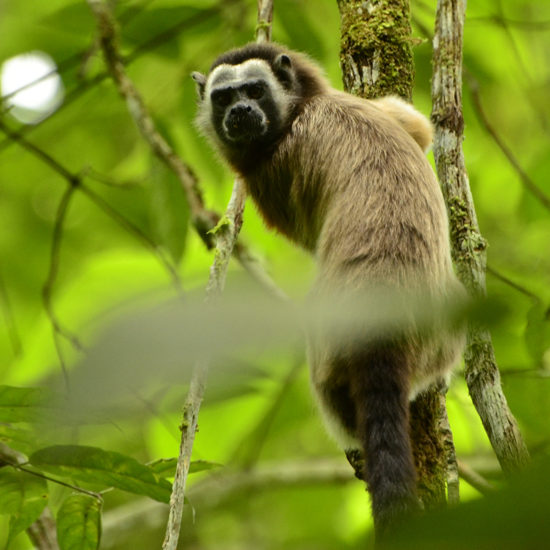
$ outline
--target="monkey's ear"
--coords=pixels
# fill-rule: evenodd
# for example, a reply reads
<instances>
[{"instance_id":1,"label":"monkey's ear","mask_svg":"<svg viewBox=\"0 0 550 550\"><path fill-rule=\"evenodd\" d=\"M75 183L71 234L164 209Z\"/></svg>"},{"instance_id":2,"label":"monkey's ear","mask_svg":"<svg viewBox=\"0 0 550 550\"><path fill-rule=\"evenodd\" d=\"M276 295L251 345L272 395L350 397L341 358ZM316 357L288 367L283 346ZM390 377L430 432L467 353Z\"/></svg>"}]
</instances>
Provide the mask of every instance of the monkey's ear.
<instances>
[{"instance_id":1,"label":"monkey's ear","mask_svg":"<svg viewBox=\"0 0 550 550\"><path fill-rule=\"evenodd\" d=\"M292 63L290 57L286 54L282 53L277 56L277 57L274 62L275 69L278 70L290 70L292 67Z\"/></svg>"},{"instance_id":2,"label":"monkey's ear","mask_svg":"<svg viewBox=\"0 0 550 550\"><path fill-rule=\"evenodd\" d=\"M195 71L191 75L194 81L196 82L197 86L197 91L199 96L201 100L204 98L204 94L206 82L206 76L201 73Z\"/></svg>"},{"instance_id":3,"label":"monkey's ear","mask_svg":"<svg viewBox=\"0 0 550 550\"><path fill-rule=\"evenodd\" d=\"M274 72L280 81L287 90L291 90L294 86L294 74L292 66L292 62L290 56L284 53L280 53L276 58L273 64Z\"/></svg>"}]
</instances>

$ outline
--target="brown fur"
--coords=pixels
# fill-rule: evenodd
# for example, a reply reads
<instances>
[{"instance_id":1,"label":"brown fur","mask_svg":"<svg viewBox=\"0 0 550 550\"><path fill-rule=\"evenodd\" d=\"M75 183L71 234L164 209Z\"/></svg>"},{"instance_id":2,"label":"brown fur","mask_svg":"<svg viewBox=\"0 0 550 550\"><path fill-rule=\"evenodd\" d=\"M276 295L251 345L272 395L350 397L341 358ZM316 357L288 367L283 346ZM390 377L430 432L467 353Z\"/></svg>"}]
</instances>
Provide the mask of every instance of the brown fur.
<instances>
[{"instance_id":1,"label":"brown fur","mask_svg":"<svg viewBox=\"0 0 550 550\"><path fill-rule=\"evenodd\" d=\"M332 89L317 66L303 55L272 44L264 58L269 65L274 54L285 52L291 59L296 82L287 94L294 95L287 123L281 136L268 148L229 148L214 141L244 181L267 224L313 253L318 261L318 274L311 297L383 290L395 295L404 293L438 299L463 296L463 289L452 271L446 211L437 180L423 153L431 141L431 125L409 105L395 97L368 101ZM444 324L437 328L419 332L414 322L394 334L376 335L365 333L361 342L336 339L321 326L311 332L309 355L313 388L330 429L344 447L361 446L367 455L367 476L377 528L382 531L404 513L415 508L414 471L408 437L408 400L438 377L446 375L460 353L463 335ZM215 134L204 107L197 119L208 136ZM240 50L224 55L223 64L235 59L239 64L246 55ZM414 318L414 313L403 299L403 319Z\"/></svg>"}]
</instances>

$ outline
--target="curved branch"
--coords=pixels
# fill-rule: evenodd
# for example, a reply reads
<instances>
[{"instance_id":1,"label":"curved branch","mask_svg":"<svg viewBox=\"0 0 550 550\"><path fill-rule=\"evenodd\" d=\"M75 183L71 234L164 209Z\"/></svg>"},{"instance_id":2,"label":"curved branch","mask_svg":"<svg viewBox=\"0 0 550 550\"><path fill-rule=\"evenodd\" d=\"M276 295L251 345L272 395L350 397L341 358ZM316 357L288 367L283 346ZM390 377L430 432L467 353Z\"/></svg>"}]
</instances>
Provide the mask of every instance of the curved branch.
<instances>
[{"instance_id":1,"label":"curved branch","mask_svg":"<svg viewBox=\"0 0 550 550\"><path fill-rule=\"evenodd\" d=\"M469 71L465 70L464 72L470 89L472 102L477 118L499 148L518 175L523 185L546 209L550 210L550 197L541 190L523 168L509 147L504 142L502 138L489 120L486 114L481 101L479 82L473 76Z\"/></svg>"}]
</instances>

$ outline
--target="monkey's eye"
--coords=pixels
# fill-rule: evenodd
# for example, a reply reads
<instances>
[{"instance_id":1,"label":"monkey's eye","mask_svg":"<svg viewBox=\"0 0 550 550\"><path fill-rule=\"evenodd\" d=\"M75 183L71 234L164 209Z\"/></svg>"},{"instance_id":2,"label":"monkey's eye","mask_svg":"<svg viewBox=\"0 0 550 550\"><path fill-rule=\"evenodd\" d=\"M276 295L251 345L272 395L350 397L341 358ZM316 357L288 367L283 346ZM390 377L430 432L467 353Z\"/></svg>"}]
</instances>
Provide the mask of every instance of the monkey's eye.
<instances>
[{"instance_id":1,"label":"monkey's eye","mask_svg":"<svg viewBox=\"0 0 550 550\"><path fill-rule=\"evenodd\" d=\"M212 92L211 97L212 102L216 105L222 107L226 107L231 103L232 95L231 91L227 89L222 90L216 90Z\"/></svg>"},{"instance_id":2,"label":"monkey's eye","mask_svg":"<svg viewBox=\"0 0 550 550\"><path fill-rule=\"evenodd\" d=\"M248 86L247 86L246 90L247 96L251 99L260 99L264 94L264 88L262 84L256 83L257 84L252 84Z\"/></svg>"}]
</instances>

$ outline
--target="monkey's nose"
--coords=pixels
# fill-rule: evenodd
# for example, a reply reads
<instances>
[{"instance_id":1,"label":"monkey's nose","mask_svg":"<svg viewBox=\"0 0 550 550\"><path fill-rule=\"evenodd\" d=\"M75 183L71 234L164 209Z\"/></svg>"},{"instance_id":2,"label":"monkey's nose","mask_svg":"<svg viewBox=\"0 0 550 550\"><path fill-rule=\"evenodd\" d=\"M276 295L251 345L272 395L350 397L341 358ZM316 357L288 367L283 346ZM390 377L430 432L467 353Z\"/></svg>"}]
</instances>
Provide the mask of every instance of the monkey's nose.
<instances>
[{"instance_id":1,"label":"monkey's nose","mask_svg":"<svg viewBox=\"0 0 550 550\"><path fill-rule=\"evenodd\" d=\"M252 111L252 106L244 104L239 104L233 107L232 107L228 115L228 122L233 126L237 126L243 123Z\"/></svg>"},{"instance_id":2,"label":"monkey's nose","mask_svg":"<svg viewBox=\"0 0 550 550\"><path fill-rule=\"evenodd\" d=\"M227 114L225 122L226 131L231 139L242 139L254 137L263 133L263 119L260 113L250 105L245 103L241 103L233 106Z\"/></svg>"}]
</instances>

